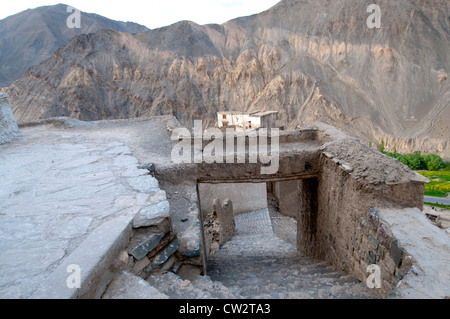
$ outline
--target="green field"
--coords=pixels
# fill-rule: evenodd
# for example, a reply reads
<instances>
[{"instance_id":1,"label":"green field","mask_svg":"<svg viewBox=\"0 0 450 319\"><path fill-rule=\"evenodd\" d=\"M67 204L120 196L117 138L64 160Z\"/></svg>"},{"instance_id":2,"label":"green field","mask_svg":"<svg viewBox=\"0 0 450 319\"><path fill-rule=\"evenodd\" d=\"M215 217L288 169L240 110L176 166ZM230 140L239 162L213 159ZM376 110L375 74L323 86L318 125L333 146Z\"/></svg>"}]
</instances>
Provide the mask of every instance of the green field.
<instances>
[{"instance_id":1,"label":"green field","mask_svg":"<svg viewBox=\"0 0 450 319\"><path fill-rule=\"evenodd\" d=\"M444 181L450 182L450 171L420 171L419 173L424 176L430 179L440 179Z\"/></svg>"},{"instance_id":2,"label":"green field","mask_svg":"<svg viewBox=\"0 0 450 319\"><path fill-rule=\"evenodd\" d=\"M431 180L431 182L425 185L425 195L429 196L442 197L446 197L450 192L450 171L421 171L418 173L424 176Z\"/></svg>"}]
</instances>

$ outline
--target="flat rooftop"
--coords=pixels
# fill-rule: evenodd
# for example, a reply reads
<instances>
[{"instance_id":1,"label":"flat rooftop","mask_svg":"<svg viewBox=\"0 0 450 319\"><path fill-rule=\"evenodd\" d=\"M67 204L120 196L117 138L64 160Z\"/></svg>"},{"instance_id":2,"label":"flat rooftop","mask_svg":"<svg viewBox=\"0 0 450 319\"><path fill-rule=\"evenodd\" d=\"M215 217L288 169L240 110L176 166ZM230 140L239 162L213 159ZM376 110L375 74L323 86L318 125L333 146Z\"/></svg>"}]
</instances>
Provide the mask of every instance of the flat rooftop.
<instances>
[{"instance_id":1,"label":"flat rooftop","mask_svg":"<svg viewBox=\"0 0 450 319\"><path fill-rule=\"evenodd\" d=\"M144 134L145 138L156 138L152 145L158 145L158 141L169 137L164 121L160 120L86 123L71 120L50 125L39 125L21 128L21 136L9 144L0 146L0 270L0 298L51 298L64 299L73 297L74 291L68 287L66 281L69 275L66 268L70 265L80 265L82 280L88 280L97 273L101 273L110 266L109 259L117 257L117 250L128 232L133 218L144 205L153 192L159 191L158 182L144 170L137 168L139 161L132 153L129 146L143 143L139 134ZM140 147L150 153L145 154L147 159L157 161L164 157L162 146L157 148L158 154L151 154L152 148Z\"/></svg>"},{"instance_id":2,"label":"flat rooftop","mask_svg":"<svg viewBox=\"0 0 450 319\"><path fill-rule=\"evenodd\" d=\"M233 111L224 111L220 112L217 112L217 114L222 115L247 115L255 117L262 117L274 114L278 114L280 112L276 111L259 111L251 112Z\"/></svg>"}]
</instances>

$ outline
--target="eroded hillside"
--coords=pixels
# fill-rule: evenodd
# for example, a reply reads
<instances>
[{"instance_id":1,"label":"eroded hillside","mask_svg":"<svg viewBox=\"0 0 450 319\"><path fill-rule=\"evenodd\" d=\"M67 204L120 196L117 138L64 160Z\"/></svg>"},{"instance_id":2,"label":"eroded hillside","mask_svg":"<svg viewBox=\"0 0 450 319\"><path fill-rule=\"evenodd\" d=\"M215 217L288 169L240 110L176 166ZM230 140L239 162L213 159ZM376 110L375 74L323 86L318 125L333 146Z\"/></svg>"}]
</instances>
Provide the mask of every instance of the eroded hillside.
<instances>
[{"instance_id":1,"label":"eroded hillside","mask_svg":"<svg viewBox=\"0 0 450 319\"><path fill-rule=\"evenodd\" d=\"M312 121L326 122L375 145L384 139L388 150L395 146L399 152L421 151L438 153L449 159L450 84L447 78L449 70L449 5L447 0L426 1L416 0L378 1L382 11L381 29L367 28L367 7L372 1L336 0L284 0L262 14L235 19L222 25L198 25L192 22L183 21L167 27L135 35L110 31L103 31L74 38L69 44L55 52L51 58L30 69L7 89L16 119L20 122L55 116L68 116L84 120L127 118L166 114L175 115L181 123L189 125L195 118L213 126L217 110L279 110L282 123L287 129Z\"/></svg>"}]
</instances>

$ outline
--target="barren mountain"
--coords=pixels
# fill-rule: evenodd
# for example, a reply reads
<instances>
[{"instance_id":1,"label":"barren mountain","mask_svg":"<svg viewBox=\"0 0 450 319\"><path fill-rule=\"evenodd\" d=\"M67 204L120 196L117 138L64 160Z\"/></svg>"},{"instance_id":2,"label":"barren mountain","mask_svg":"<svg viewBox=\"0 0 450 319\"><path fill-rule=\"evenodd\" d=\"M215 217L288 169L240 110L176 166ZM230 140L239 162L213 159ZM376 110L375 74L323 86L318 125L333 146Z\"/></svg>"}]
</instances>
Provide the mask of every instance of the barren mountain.
<instances>
[{"instance_id":1,"label":"barren mountain","mask_svg":"<svg viewBox=\"0 0 450 319\"><path fill-rule=\"evenodd\" d=\"M370 14L366 10L373 0L284 0L261 14L235 19L221 25L199 25L186 21L136 35L105 30L74 38L64 47L56 51L51 58L28 70L26 74L5 90L9 95L16 119L21 122L56 116L68 116L84 120L124 118L165 114L175 115L180 122L187 125L197 118L212 126L218 110L279 110L282 124L289 128L311 121L323 121L375 145L383 139L388 149L396 146L399 152L415 151L436 152L449 159L450 87L448 77L450 62L449 0L378 0L382 13L381 28L368 28L366 21Z\"/></svg>"},{"instance_id":2,"label":"barren mountain","mask_svg":"<svg viewBox=\"0 0 450 319\"><path fill-rule=\"evenodd\" d=\"M78 35L97 31L103 29L111 29L124 32L136 33L148 31L146 27L130 22L123 22L111 20L95 14L81 13L80 22L81 28L68 28L66 22L73 11L67 12L67 5L59 4L60 5L40 7L35 9L30 9L8 17L0 21L0 88L8 86L14 81L23 75L28 68L50 58L55 50L67 44L70 39Z\"/></svg>"}]
</instances>

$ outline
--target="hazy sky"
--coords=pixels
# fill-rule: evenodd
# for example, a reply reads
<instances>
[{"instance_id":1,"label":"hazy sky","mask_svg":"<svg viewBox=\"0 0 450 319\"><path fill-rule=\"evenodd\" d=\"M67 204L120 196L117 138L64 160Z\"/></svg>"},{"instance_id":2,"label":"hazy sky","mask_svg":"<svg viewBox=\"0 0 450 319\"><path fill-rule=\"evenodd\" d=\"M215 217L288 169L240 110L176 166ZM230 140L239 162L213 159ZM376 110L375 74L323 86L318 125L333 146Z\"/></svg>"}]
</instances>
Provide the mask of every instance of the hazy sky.
<instances>
[{"instance_id":1,"label":"hazy sky","mask_svg":"<svg viewBox=\"0 0 450 319\"><path fill-rule=\"evenodd\" d=\"M120 1L88 0L67 0L66 2L45 0L14 0L2 5L0 12L0 19L27 9L48 5L53 5L61 2L65 4L70 5L84 12L98 14L114 20L135 22L146 26L151 29L168 25L183 20L190 20L199 24L216 23L220 24L237 17L250 15L264 11L268 9L281 0L124 0Z\"/></svg>"}]
</instances>

